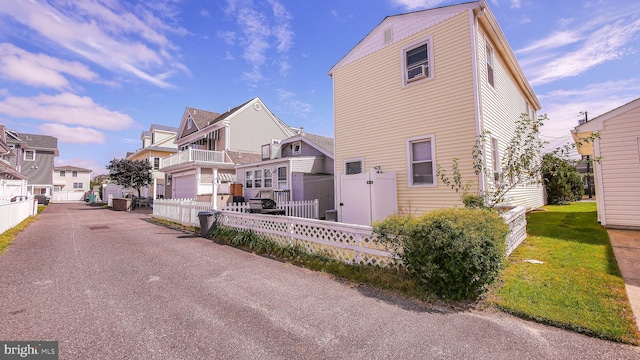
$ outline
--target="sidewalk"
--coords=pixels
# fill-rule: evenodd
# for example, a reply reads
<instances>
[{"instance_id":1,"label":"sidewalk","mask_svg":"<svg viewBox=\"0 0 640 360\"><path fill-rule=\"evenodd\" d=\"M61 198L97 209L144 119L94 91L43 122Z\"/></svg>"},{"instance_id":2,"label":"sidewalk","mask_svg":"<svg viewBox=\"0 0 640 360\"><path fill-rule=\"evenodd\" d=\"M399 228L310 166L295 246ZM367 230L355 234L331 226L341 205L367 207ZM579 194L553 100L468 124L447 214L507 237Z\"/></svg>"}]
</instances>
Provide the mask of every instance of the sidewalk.
<instances>
[{"instance_id":1,"label":"sidewalk","mask_svg":"<svg viewBox=\"0 0 640 360\"><path fill-rule=\"evenodd\" d=\"M638 328L640 329L640 231L626 230L619 230L607 229L612 247L623 278L628 296Z\"/></svg>"}]
</instances>

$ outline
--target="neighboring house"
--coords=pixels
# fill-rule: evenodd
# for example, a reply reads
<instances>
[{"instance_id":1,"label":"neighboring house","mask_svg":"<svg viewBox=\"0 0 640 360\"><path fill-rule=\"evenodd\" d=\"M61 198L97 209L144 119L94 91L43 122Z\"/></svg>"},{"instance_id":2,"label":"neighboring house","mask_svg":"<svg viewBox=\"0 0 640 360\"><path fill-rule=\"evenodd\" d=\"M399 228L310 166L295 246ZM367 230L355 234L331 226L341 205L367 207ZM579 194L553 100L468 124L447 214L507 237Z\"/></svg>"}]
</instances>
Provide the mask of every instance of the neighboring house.
<instances>
[{"instance_id":1,"label":"neighboring house","mask_svg":"<svg viewBox=\"0 0 640 360\"><path fill-rule=\"evenodd\" d=\"M603 226L611 228L619 228L640 229L640 98L621 106L578 126L571 131L580 155L590 155L593 161L598 220ZM592 140L588 140L592 135L596 135Z\"/></svg>"},{"instance_id":2,"label":"neighboring house","mask_svg":"<svg viewBox=\"0 0 640 360\"><path fill-rule=\"evenodd\" d=\"M300 132L296 135L283 140L278 144L267 144L262 146L262 161L257 163L240 165L236 167L237 181L244 186L244 198L267 197L280 202L313 200L318 199L320 217L324 217L325 211L334 209L334 182L333 139L328 137Z\"/></svg>"},{"instance_id":3,"label":"neighboring house","mask_svg":"<svg viewBox=\"0 0 640 360\"><path fill-rule=\"evenodd\" d=\"M178 153L162 159L160 169L166 174L167 193L167 197L176 198L186 198L212 202L214 208L231 200L230 185L235 179L235 165L259 162L261 158L260 151L262 145L276 142L294 135L294 131L275 116L269 110L259 98L255 98L222 114L186 107L175 141L179 149Z\"/></svg>"},{"instance_id":4,"label":"neighboring house","mask_svg":"<svg viewBox=\"0 0 640 360\"><path fill-rule=\"evenodd\" d=\"M7 129L5 131L7 144L17 156L11 160L11 165L23 175L27 178L27 189L30 194L44 194L51 197L54 188L53 181L54 158L59 155L57 147L57 138L50 136L33 134L21 133Z\"/></svg>"},{"instance_id":5,"label":"neighboring house","mask_svg":"<svg viewBox=\"0 0 640 360\"><path fill-rule=\"evenodd\" d=\"M53 182L54 186L52 200L84 200L86 192L90 191L91 174L92 170L73 166L59 166L54 167L53 178Z\"/></svg>"},{"instance_id":6,"label":"neighboring house","mask_svg":"<svg viewBox=\"0 0 640 360\"><path fill-rule=\"evenodd\" d=\"M128 153L126 159L131 160L148 160L152 168L152 176L153 182L151 186L141 189L141 195L145 197L161 198L165 198L165 176L164 172L160 171L160 163L162 158L175 154L178 150L175 140L178 130L177 128L162 125L152 124L149 130L141 133L142 148L133 153Z\"/></svg>"},{"instance_id":7,"label":"neighboring house","mask_svg":"<svg viewBox=\"0 0 640 360\"><path fill-rule=\"evenodd\" d=\"M463 182L472 181L471 193L479 193L493 185L494 176L475 175L472 164L472 151L478 135L490 131L492 139L483 152L483 160L499 174L501 157L514 133L515 125L523 112L533 118L541 106L517 61L497 22L484 0L467 3L387 17L337 63L329 72L333 82L334 96L336 203L339 221L367 224L396 212L422 213L443 207L462 206L460 195L438 180L437 165L450 171L453 159L458 158ZM543 187L537 185L519 187L510 191L504 205L522 205L530 209L543 205Z\"/></svg>"},{"instance_id":8,"label":"neighboring house","mask_svg":"<svg viewBox=\"0 0 640 360\"><path fill-rule=\"evenodd\" d=\"M8 202L15 196L27 196L27 178L16 170L11 164L11 159L16 156L11 147L7 144L6 139L5 129L4 125L0 125L0 204Z\"/></svg>"}]
</instances>

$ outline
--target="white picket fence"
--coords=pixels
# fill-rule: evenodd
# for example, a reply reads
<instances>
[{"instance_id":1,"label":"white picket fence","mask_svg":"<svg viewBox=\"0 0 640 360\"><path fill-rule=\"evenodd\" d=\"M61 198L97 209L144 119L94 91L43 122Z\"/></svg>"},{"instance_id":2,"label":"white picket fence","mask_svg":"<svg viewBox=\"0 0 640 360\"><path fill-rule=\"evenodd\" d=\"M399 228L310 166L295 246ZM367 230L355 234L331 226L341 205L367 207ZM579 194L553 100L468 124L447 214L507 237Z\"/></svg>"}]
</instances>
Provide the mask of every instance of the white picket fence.
<instances>
[{"instance_id":1,"label":"white picket fence","mask_svg":"<svg viewBox=\"0 0 640 360\"><path fill-rule=\"evenodd\" d=\"M319 202L317 198L316 200L304 201L277 202L277 209L285 210L285 216L297 217L311 219L319 219ZM221 207L220 210L223 211L244 212L248 212L249 203L232 203Z\"/></svg>"},{"instance_id":2,"label":"white picket fence","mask_svg":"<svg viewBox=\"0 0 640 360\"><path fill-rule=\"evenodd\" d=\"M156 199L153 204L153 216L177 222L184 225L200 226L198 215L199 211L207 211L212 210L212 204L209 202L198 202L192 199ZM292 217L309 218L318 219L319 215L319 204L317 199L310 201L294 201L286 203L279 203L276 208L285 210L285 215ZM221 207L220 211L240 212L244 213L248 212L249 207L249 203L232 203Z\"/></svg>"},{"instance_id":3,"label":"white picket fence","mask_svg":"<svg viewBox=\"0 0 640 360\"><path fill-rule=\"evenodd\" d=\"M0 234L1 234L17 225L29 217L37 213L37 202L32 198L28 198L28 199L21 201L0 204Z\"/></svg>"},{"instance_id":4,"label":"white picket fence","mask_svg":"<svg viewBox=\"0 0 640 360\"><path fill-rule=\"evenodd\" d=\"M185 225L200 226L198 215L199 211L207 211L212 209L212 205L211 202L198 202L192 199L156 199L153 203L153 216L156 217L172 221Z\"/></svg>"}]
</instances>

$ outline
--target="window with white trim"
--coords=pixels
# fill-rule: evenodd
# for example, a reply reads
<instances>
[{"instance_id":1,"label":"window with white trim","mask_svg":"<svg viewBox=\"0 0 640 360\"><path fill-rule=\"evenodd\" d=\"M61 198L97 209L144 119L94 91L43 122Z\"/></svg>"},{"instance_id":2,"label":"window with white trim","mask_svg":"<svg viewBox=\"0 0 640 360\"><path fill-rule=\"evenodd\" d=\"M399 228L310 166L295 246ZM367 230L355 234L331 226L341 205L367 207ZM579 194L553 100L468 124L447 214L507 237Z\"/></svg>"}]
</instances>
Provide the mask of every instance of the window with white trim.
<instances>
[{"instance_id":1,"label":"window with white trim","mask_svg":"<svg viewBox=\"0 0 640 360\"><path fill-rule=\"evenodd\" d=\"M25 150L24 155L24 160L27 161L35 161L35 150Z\"/></svg>"},{"instance_id":2,"label":"window with white trim","mask_svg":"<svg viewBox=\"0 0 640 360\"><path fill-rule=\"evenodd\" d=\"M66 171L63 170L59 172L59 176L61 177L65 177L66 175Z\"/></svg>"},{"instance_id":3,"label":"window with white trim","mask_svg":"<svg viewBox=\"0 0 640 360\"><path fill-rule=\"evenodd\" d=\"M272 186L272 182L273 178L272 171L271 169L264 169L264 188L271 188Z\"/></svg>"},{"instance_id":4,"label":"window with white trim","mask_svg":"<svg viewBox=\"0 0 640 360\"><path fill-rule=\"evenodd\" d=\"M81 182L74 182L73 184L73 188L76 189L83 189L83 183Z\"/></svg>"},{"instance_id":5,"label":"window with white trim","mask_svg":"<svg viewBox=\"0 0 640 360\"><path fill-rule=\"evenodd\" d=\"M72 177L78 177L78 172L76 171L72 171Z\"/></svg>"},{"instance_id":6,"label":"window with white trim","mask_svg":"<svg viewBox=\"0 0 640 360\"><path fill-rule=\"evenodd\" d=\"M160 158L158 157L154 157L153 160L153 170L159 170L160 166Z\"/></svg>"},{"instance_id":7,"label":"window with white trim","mask_svg":"<svg viewBox=\"0 0 640 360\"><path fill-rule=\"evenodd\" d=\"M287 189L288 185L287 176L287 167L279 167L277 168L278 182L278 189Z\"/></svg>"},{"instance_id":8,"label":"window with white trim","mask_svg":"<svg viewBox=\"0 0 640 360\"><path fill-rule=\"evenodd\" d=\"M491 46L487 40L486 45L486 52L487 74L487 81L493 88L494 86L494 52L492 47Z\"/></svg>"},{"instance_id":9,"label":"window with white trim","mask_svg":"<svg viewBox=\"0 0 640 360\"><path fill-rule=\"evenodd\" d=\"M301 154L301 142L296 142L292 144L292 153L293 155L297 155Z\"/></svg>"},{"instance_id":10,"label":"window with white trim","mask_svg":"<svg viewBox=\"0 0 640 360\"><path fill-rule=\"evenodd\" d=\"M246 171L245 174L245 188L253 188L253 171Z\"/></svg>"},{"instance_id":11,"label":"window with white trim","mask_svg":"<svg viewBox=\"0 0 640 360\"><path fill-rule=\"evenodd\" d=\"M402 49L403 75L403 81L404 85L423 79L429 79L433 78L433 71L432 42L432 38L429 37L419 42L410 45Z\"/></svg>"},{"instance_id":12,"label":"window with white trim","mask_svg":"<svg viewBox=\"0 0 640 360\"><path fill-rule=\"evenodd\" d=\"M262 177L263 173L261 169L259 170L255 170L254 173L254 187L257 188L261 188L262 186Z\"/></svg>"},{"instance_id":13,"label":"window with white trim","mask_svg":"<svg viewBox=\"0 0 640 360\"><path fill-rule=\"evenodd\" d=\"M363 160L361 159L353 159L351 160L346 160L345 163L345 175L350 175L359 174L363 173Z\"/></svg>"},{"instance_id":14,"label":"window with white trim","mask_svg":"<svg viewBox=\"0 0 640 360\"><path fill-rule=\"evenodd\" d=\"M190 116L187 121L187 129L191 129L193 126L193 120Z\"/></svg>"},{"instance_id":15,"label":"window with white trim","mask_svg":"<svg viewBox=\"0 0 640 360\"><path fill-rule=\"evenodd\" d=\"M409 161L409 186L435 185L434 166L435 161L434 150L434 141L433 136L424 136L424 137L408 139L407 144L407 149Z\"/></svg>"}]
</instances>

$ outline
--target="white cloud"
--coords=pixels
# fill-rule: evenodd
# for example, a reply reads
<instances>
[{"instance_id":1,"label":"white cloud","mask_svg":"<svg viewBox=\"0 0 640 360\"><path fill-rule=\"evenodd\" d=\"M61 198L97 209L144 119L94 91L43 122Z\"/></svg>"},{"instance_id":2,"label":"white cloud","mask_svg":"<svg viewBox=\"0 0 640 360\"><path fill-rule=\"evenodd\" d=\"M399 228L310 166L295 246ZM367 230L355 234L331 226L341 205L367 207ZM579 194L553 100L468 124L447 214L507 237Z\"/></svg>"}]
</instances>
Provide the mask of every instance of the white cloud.
<instances>
[{"instance_id":1,"label":"white cloud","mask_svg":"<svg viewBox=\"0 0 640 360\"><path fill-rule=\"evenodd\" d=\"M158 72L162 74L172 71L184 72L189 75L188 69L178 60L179 49L167 38L166 33L185 34L186 30L175 25L176 7L170 2L145 2L135 5L113 1L102 3L91 1L67 2L48 2L18 1L4 3L0 10L0 16L10 17L32 30L32 34L39 41L44 38L84 58L112 71L130 74L163 88L170 87L169 83L153 74Z\"/></svg>"},{"instance_id":2,"label":"white cloud","mask_svg":"<svg viewBox=\"0 0 640 360\"><path fill-rule=\"evenodd\" d=\"M45 134L55 137L61 142L65 143L80 144L105 144L106 140L105 134L97 130L83 127L70 127L65 125L52 123L45 123L39 127L40 131Z\"/></svg>"},{"instance_id":3,"label":"white cloud","mask_svg":"<svg viewBox=\"0 0 640 360\"><path fill-rule=\"evenodd\" d=\"M402 7L409 11L421 9L425 9L432 8L439 6L444 3L451 2L447 0L390 0L393 5Z\"/></svg>"},{"instance_id":4,"label":"white cloud","mask_svg":"<svg viewBox=\"0 0 640 360\"><path fill-rule=\"evenodd\" d=\"M550 138L566 137L571 129L578 125L578 120L582 118L581 112L587 112L590 120L639 97L640 91L640 78L633 78L628 80L612 81L591 84L585 87L577 89L564 89L556 90L538 96L544 105L542 112L549 114L549 120L541 129L541 133Z\"/></svg>"},{"instance_id":5,"label":"white cloud","mask_svg":"<svg viewBox=\"0 0 640 360\"><path fill-rule=\"evenodd\" d=\"M298 116L296 117L305 118L313 112L313 106L308 103L298 99L296 93L282 89L276 89L276 94L279 101L282 106L278 106L278 114L292 114Z\"/></svg>"},{"instance_id":6,"label":"white cloud","mask_svg":"<svg viewBox=\"0 0 640 360\"><path fill-rule=\"evenodd\" d=\"M0 77L22 83L31 86L52 88L60 90L68 90L72 87L68 79L63 75L68 75L82 80L95 82L99 79L98 75L83 64L75 61L66 61L44 54L36 54L28 52L11 44L5 43L0 43Z\"/></svg>"},{"instance_id":7,"label":"white cloud","mask_svg":"<svg viewBox=\"0 0 640 360\"><path fill-rule=\"evenodd\" d=\"M531 85L538 85L550 83L558 80L577 76L599 65L622 57L634 51L628 46L635 38L640 31L640 21L637 17L640 13L638 9L634 8L628 9L601 9L601 13L592 17L586 22L569 30L561 29L554 30L549 36L535 41L529 45L516 51L520 58L520 63L531 80ZM573 19L560 19L559 25L562 29L572 23Z\"/></svg>"},{"instance_id":8,"label":"white cloud","mask_svg":"<svg viewBox=\"0 0 640 360\"><path fill-rule=\"evenodd\" d=\"M521 0L510 0L512 10L513 9L519 9L521 6Z\"/></svg>"},{"instance_id":9,"label":"white cloud","mask_svg":"<svg viewBox=\"0 0 640 360\"><path fill-rule=\"evenodd\" d=\"M234 18L240 29L240 33L229 31L222 31L217 34L228 44L242 46L242 57L251 67L242 73L242 79L254 84L266 78L263 73L266 67L276 64L281 76L285 76L291 66L289 62L288 53L292 47L295 34L291 27L292 16L281 3L275 0L268 0L272 13L272 17L254 6L251 2L228 0L225 11L228 16ZM274 55L272 49L276 50Z\"/></svg>"},{"instance_id":10,"label":"white cloud","mask_svg":"<svg viewBox=\"0 0 640 360\"><path fill-rule=\"evenodd\" d=\"M114 130L126 129L134 124L132 118L125 114L107 109L93 102L91 98L84 96L82 97L68 92L55 95L40 95L32 97L24 97L8 96L0 101L0 114L18 118L26 118L65 124L80 125L84 127Z\"/></svg>"}]
</instances>

